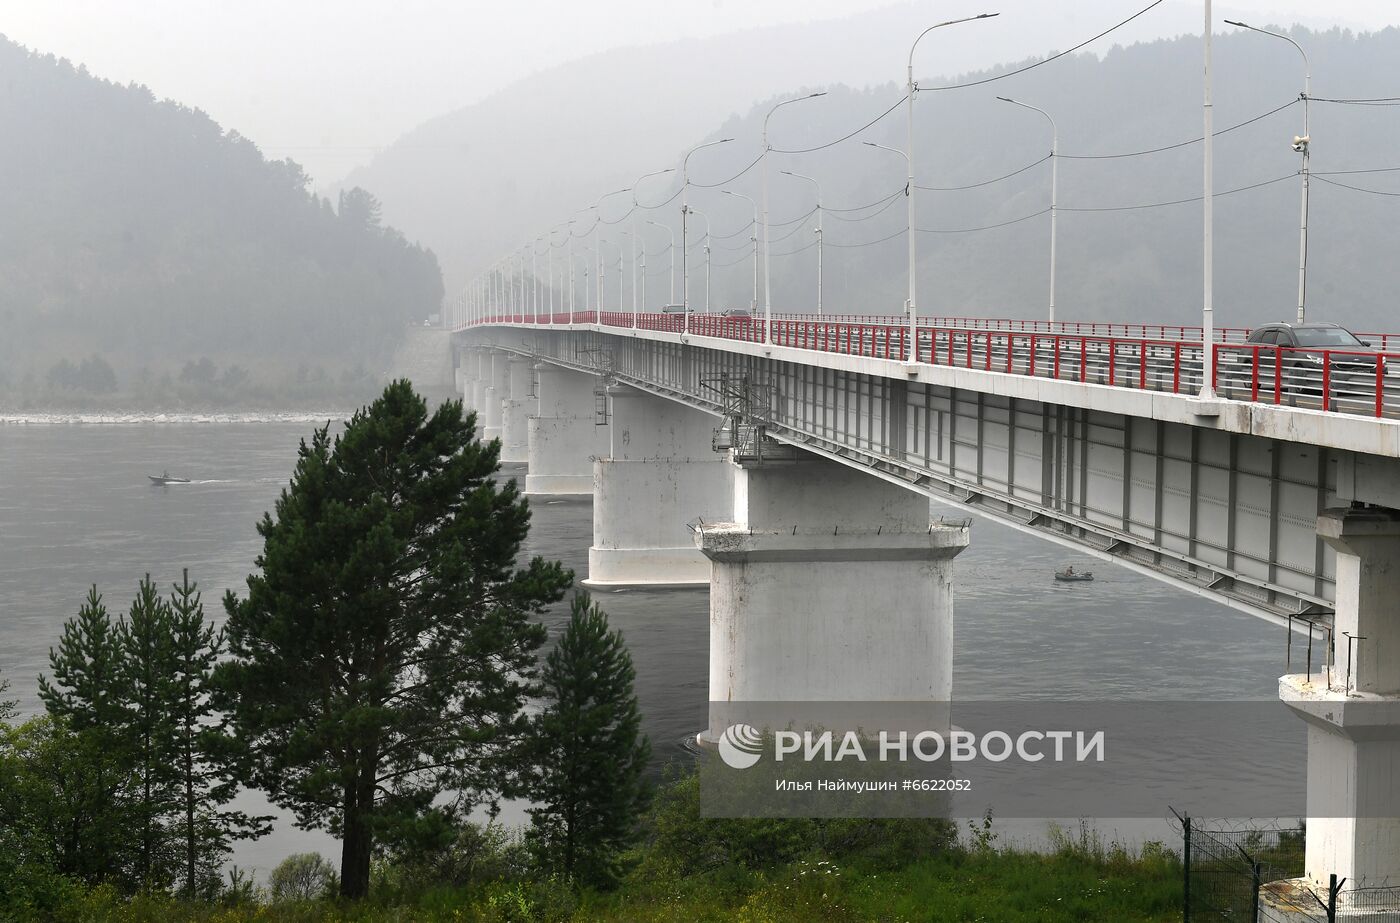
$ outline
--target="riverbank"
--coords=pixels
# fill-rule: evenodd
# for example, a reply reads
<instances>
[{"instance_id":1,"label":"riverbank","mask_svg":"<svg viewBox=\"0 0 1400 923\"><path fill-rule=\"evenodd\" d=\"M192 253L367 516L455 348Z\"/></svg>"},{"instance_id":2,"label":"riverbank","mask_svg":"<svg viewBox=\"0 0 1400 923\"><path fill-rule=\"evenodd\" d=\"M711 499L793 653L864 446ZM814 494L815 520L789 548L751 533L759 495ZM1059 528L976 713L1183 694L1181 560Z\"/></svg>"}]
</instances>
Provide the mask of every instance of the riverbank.
<instances>
[{"instance_id":1,"label":"riverbank","mask_svg":"<svg viewBox=\"0 0 1400 923\"><path fill-rule=\"evenodd\" d=\"M1178 855L1153 842L1132 850L1102 842L1090 832L1051 831L1052 848L1045 854L997 848L995 835L980 822L966 823L960 833L951 822L928 820L744 820L700 818L696 778L689 776L664 786L644 822L642 844L628 856L627 870L615 891L576 891L562 881L531 876L528 844L494 830L467 828L455 844L432 855L384 861L377 865L370 898L357 904L326 897L296 900L251 887L233 888L211 903L188 903L157 895L126 902L103 890L68 894L36 920L146 923L183 920L237 923L244 921L422 921L660 923L699 923L741 920L753 923L892 921L1031 921L1035 923L1166 923L1180 919L1182 875Z\"/></svg>"}]
</instances>

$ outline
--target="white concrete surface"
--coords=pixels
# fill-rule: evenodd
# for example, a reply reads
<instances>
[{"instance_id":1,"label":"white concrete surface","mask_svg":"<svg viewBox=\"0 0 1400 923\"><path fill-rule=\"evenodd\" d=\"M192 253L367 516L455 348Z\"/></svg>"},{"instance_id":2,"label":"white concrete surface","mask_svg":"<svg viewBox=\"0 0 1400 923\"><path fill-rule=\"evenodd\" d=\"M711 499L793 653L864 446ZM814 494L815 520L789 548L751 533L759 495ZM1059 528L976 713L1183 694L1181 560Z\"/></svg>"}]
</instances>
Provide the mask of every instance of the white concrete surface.
<instances>
[{"instance_id":1,"label":"white concrete surface","mask_svg":"<svg viewBox=\"0 0 1400 923\"><path fill-rule=\"evenodd\" d=\"M502 438L502 402L509 394L508 368L513 355L503 351L492 350L483 362L482 416L483 422L483 439L487 441Z\"/></svg>"},{"instance_id":2,"label":"white concrete surface","mask_svg":"<svg viewBox=\"0 0 1400 923\"><path fill-rule=\"evenodd\" d=\"M953 615L952 560L969 542L965 529L930 526L927 497L831 462L813 461L736 470L734 520L705 526L695 540L712 564L711 591L710 698L712 702L885 702L950 701L952 693ZM712 709L711 725L701 738L713 740L724 730L721 717Z\"/></svg>"},{"instance_id":3,"label":"white concrete surface","mask_svg":"<svg viewBox=\"0 0 1400 923\"><path fill-rule=\"evenodd\" d=\"M608 452L608 427L598 424L594 399L595 376L541 363L535 368L538 373L539 414L528 418L527 428L528 464L525 486L526 494L591 494L594 485L593 461Z\"/></svg>"},{"instance_id":4,"label":"white concrete surface","mask_svg":"<svg viewBox=\"0 0 1400 923\"><path fill-rule=\"evenodd\" d=\"M501 437L502 441L501 458L502 463L528 463L528 417L538 411L538 398L532 394L534 370L533 360L519 356L512 356L507 365L507 396L501 401Z\"/></svg>"},{"instance_id":5,"label":"white concrete surface","mask_svg":"<svg viewBox=\"0 0 1400 923\"><path fill-rule=\"evenodd\" d=\"M1400 513L1387 509L1357 509L1325 511L1318 519L1318 534L1336 550L1335 655L1329 685L1326 672L1281 677L1279 696L1308 725L1306 879L1323 888L1334 873L1354 887L1400 886L1400 606Z\"/></svg>"},{"instance_id":6,"label":"white concrete surface","mask_svg":"<svg viewBox=\"0 0 1400 923\"><path fill-rule=\"evenodd\" d=\"M697 520L714 521L728 518L732 505L733 466L711 448L712 434L720 419L630 387L610 388L609 455L594 461L594 529L586 585L595 587L709 585L710 563L695 545L686 524Z\"/></svg>"}]
</instances>

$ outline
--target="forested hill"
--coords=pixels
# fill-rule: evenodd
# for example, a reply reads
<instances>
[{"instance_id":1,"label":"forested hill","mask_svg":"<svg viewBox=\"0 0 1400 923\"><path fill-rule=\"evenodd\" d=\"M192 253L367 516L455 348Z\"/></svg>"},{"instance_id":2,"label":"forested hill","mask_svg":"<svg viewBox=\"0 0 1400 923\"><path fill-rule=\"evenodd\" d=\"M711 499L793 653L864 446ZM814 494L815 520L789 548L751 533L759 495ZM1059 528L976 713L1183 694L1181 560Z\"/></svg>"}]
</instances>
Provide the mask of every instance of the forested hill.
<instances>
[{"instance_id":1,"label":"forested hill","mask_svg":"<svg viewBox=\"0 0 1400 923\"><path fill-rule=\"evenodd\" d=\"M443 287L436 257L380 222L378 201L359 188L341 194L335 205L308 192L308 178L294 161L266 161L252 141L220 126L200 110L157 99L142 85L121 86L92 76L81 66L27 50L0 35L0 390L26 376L43 376L55 361L102 353L119 372L140 367L157 374L199 356L251 366L255 378L262 367L336 368L376 362L392 348L404 326L438 311Z\"/></svg>"},{"instance_id":2,"label":"forested hill","mask_svg":"<svg viewBox=\"0 0 1400 923\"><path fill-rule=\"evenodd\" d=\"M1198 323L1202 299L1202 61L1199 35L1112 48L1101 57L1077 53L1009 77L1029 61L923 84L915 106L919 308L926 314L1044 318L1049 294L1050 125L1040 114L996 100L1003 95L1050 112L1059 130L1056 313L1062 319ZM1312 69L1308 316L1370 332L1399 327L1400 262L1393 258L1400 222L1400 105L1400 28L1371 33L1290 31L1308 51ZM903 88L888 84L859 92L833 86L828 96L780 110L771 122L772 299L776 310L802 310L815 303L816 251L812 230L814 198L811 184L779 174L786 169L820 181L826 207L824 304L833 312L899 313L906 295L907 247L903 157L863 145L866 140L903 150L907 134L902 106L844 143L822 146L862 126L900 100ZM1214 58L1216 323L1237 326L1292 319L1297 310L1301 160L1290 144L1303 130L1301 58L1287 43L1255 33L1237 32L1216 37ZM695 140L736 139L692 157L690 204L712 219L715 303L747 304L751 297L748 202L694 185L716 183L744 170L760 149L767 100ZM724 187L758 197L762 178L757 166ZM696 222L691 231L692 301L703 255ZM659 202L679 188L654 181L649 195ZM655 220L680 224L674 202ZM653 252L666 246L664 232L647 235ZM664 255L647 264L665 272Z\"/></svg>"}]
</instances>

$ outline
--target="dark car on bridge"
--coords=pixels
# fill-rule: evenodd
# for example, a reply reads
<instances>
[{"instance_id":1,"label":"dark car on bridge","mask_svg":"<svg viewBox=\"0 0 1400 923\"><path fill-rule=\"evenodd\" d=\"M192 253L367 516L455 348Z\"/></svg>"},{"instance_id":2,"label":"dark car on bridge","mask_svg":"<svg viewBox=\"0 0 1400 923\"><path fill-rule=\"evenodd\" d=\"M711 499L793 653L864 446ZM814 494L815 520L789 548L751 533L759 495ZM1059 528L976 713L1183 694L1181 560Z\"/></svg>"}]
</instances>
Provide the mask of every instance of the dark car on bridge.
<instances>
[{"instance_id":1,"label":"dark car on bridge","mask_svg":"<svg viewBox=\"0 0 1400 923\"><path fill-rule=\"evenodd\" d=\"M1277 389L1292 394L1322 395L1325 388L1333 398L1374 394L1378 357L1374 348L1340 325L1324 323L1276 323L1261 326L1252 330L1243 347L1232 350L1224 369L1228 382L1237 387L1249 387L1255 364L1253 345L1258 345L1258 385L1261 392L1270 393ZM1276 366L1281 366L1281 382L1278 378Z\"/></svg>"}]
</instances>

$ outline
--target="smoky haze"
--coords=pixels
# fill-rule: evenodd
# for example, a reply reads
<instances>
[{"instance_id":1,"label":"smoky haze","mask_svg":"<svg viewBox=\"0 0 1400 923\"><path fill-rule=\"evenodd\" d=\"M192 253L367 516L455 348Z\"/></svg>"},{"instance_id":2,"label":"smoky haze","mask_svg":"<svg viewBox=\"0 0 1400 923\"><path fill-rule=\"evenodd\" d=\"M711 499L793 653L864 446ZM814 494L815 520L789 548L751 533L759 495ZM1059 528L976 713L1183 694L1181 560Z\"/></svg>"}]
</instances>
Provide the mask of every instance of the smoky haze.
<instances>
[{"instance_id":1,"label":"smoky haze","mask_svg":"<svg viewBox=\"0 0 1400 923\"><path fill-rule=\"evenodd\" d=\"M860 142L903 146L903 112L857 130L899 102L909 41L932 21L965 13L922 1L867 10L843 18L772 25L801 11L660 22L630 19L605 41L596 22L540 15L534 39L520 38L518 13L483 15L461 39L462 49L494 43L492 56L459 56L459 79L448 80L432 65L455 21L445 15L417 57L402 47L404 32L427 30L432 4L369 16L386 38L323 107L306 97L364 45L336 41L370 14L358 6L291 48L303 9L279 27L254 3L244 18L199 8L157 22L146 6L124 27L142 33L129 50L179 44L182 55L142 65L164 75L161 88L128 83L134 59L115 55L117 28L98 39L106 9L85 5L86 19L21 10L3 54L4 175L0 199L10 220L0 227L0 393L22 402L95 388L145 395L316 394L381 376L406 324L420 324L499 258L533 244L541 277L552 256L562 278L566 237L540 238L575 216L578 303L594 202L651 171L679 167L683 152L707 140L735 139L693 157L691 202L711 223L708 261L699 216L688 241L692 303L721 309L753 302L752 212L734 193L758 196L761 122L774 102L822 88L828 96L784 110L772 120L772 297L779 310L812 310L817 300L813 188L778 172L790 170L819 179L826 204L823 302L830 313L897 313L905 289L903 163ZM1200 302L1200 7L1167 0L1081 51L1004 80L999 77L1114 26L1147 4L1095 0L1063 9L1010 0L997 18L931 34L918 49L917 185L918 205L922 312L1039 317L1048 299L1049 132L1037 115L995 101L1006 94L1052 111L1060 126L1059 316L1190 321ZM1387 6L1356 2L1336 11L1371 32L1349 33L1314 17L1295 35L1313 55L1313 201L1310 272L1314 317L1371 328L1388 325L1397 270L1384 248L1394 221L1398 109L1321 101L1400 93L1400 45ZM1216 125L1233 129L1218 142L1218 271L1221 322L1246 325L1287 315L1296 295L1298 160L1288 143L1301 129L1300 60L1283 41L1227 29L1217 43ZM648 308L671 300L671 259L665 231L632 221L638 216L679 229L678 175L651 179L639 197L654 208L630 216L628 194L602 204L605 299L631 307L633 231L646 242ZM197 48L215 63L262 23L268 36L211 94L162 99L170 86L212 87L177 77ZM419 121L442 108L340 182L325 183L334 155L362 161L373 147L338 144L331 122L379 140ZM1296 6L1259 4L1218 5L1216 15L1293 23ZM411 103L393 86L352 114L377 74L423 85ZM686 38L612 49L546 67L570 52L662 34ZM303 146L322 174L314 178L289 151L321 132L328 143ZM112 71L61 53L80 45ZM998 78L978 87L934 92L934 88ZM724 21L751 28L713 35ZM559 31L578 26L573 46Z\"/></svg>"}]
</instances>

